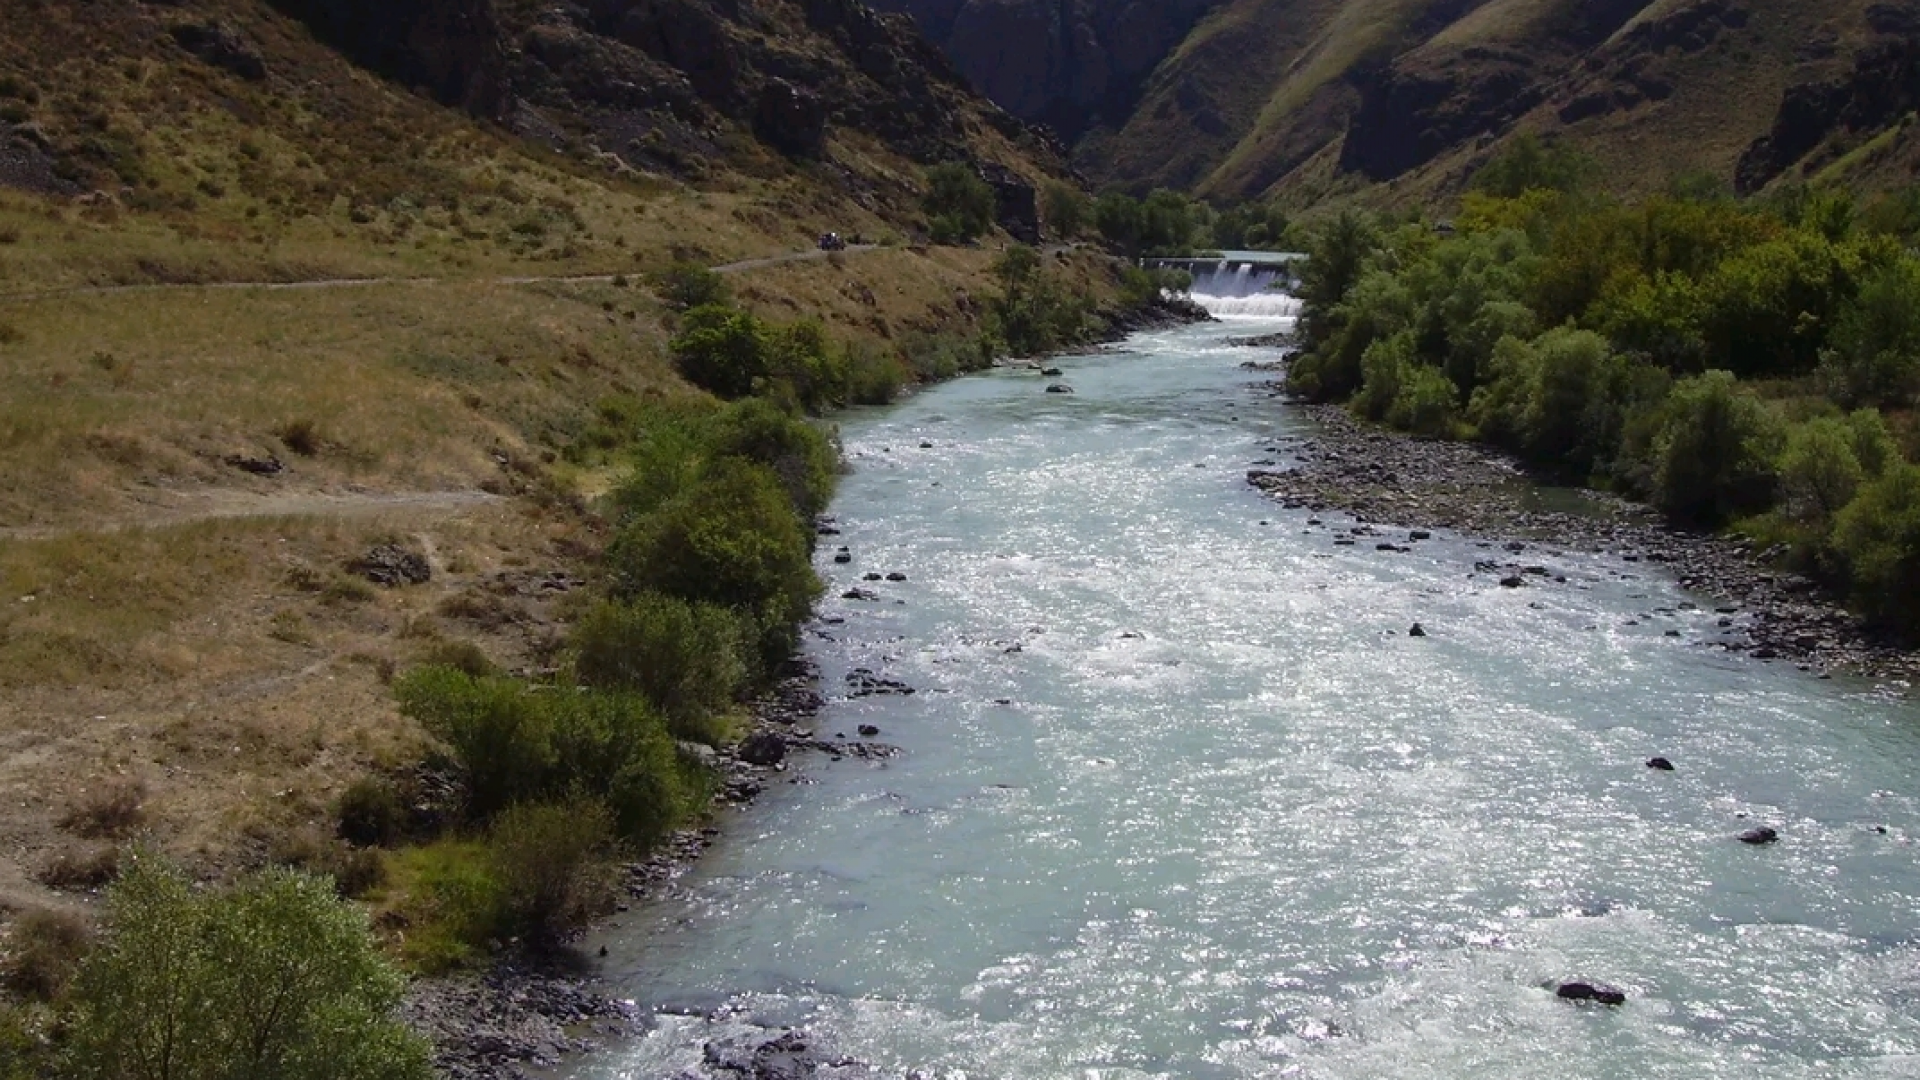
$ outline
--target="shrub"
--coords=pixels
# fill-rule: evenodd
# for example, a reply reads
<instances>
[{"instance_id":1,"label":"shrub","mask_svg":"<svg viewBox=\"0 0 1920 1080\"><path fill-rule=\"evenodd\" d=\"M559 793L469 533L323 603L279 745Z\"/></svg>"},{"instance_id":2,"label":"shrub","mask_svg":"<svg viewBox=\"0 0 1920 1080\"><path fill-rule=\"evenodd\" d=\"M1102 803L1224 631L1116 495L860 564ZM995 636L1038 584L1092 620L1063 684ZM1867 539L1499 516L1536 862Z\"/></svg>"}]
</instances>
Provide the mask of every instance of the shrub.
<instances>
[{"instance_id":1,"label":"shrub","mask_svg":"<svg viewBox=\"0 0 1920 1080\"><path fill-rule=\"evenodd\" d=\"M642 696L572 687L537 687L509 679L471 677L442 667L410 672L397 686L402 710L448 744L466 782L469 813L478 820L490 820L512 806L582 795L606 800L622 836L643 847L651 844L696 807L700 784L696 771L680 762L664 719Z\"/></svg>"},{"instance_id":2,"label":"shrub","mask_svg":"<svg viewBox=\"0 0 1920 1080\"><path fill-rule=\"evenodd\" d=\"M769 345L767 328L748 312L716 304L706 304L687 311L679 331L669 344L679 373L693 384L728 400L750 395L768 370Z\"/></svg>"},{"instance_id":3,"label":"shrub","mask_svg":"<svg viewBox=\"0 0 1920 1080\"><path fill-rule=\"evenodd\" d=\"M320 452L322 441L317 423L310 419L296 419L283 424L278 433L279 440L291 451L302 456L314 456Z\"/></svg>"},{"instance_id":4,"label":"shrub","mask_svg":"<svg viewBox=\"0 0 1920 1080\"><path fill-rule=\"evenodd\" d=\"M71 1061L76 1078L236 1080L270 1076L285 1080L406 1080L431 1076L425 1044L390 1017L404 984L374 949L365 915L336 899L326 881L287 870L268 870L249 875L228 890L196 892L178 872L142 855L110 892L102 938L83 963L74 987Z\"/></svg>"},{"instance_id":5,"label":"shrub","mask_svg":"<svg viewBox=\"0 0 1920 1080\"><path fill-rule=\"evenodd\" d=\"M525 804L511 808L499 817L490 833L488 846L495 879L501 888L502 910L508 928L539 945L555 944L592 916L606 909L613 893L608 861L613 848L613 818L604 803L578 798L551 805Z\"/></svg>"},{"instance_id":6,"label":"shrub","mask_svg":"<svg viewBox=\"0 0 1920 1080\"><path fill-rule=\"evenodd\" d=\"M34 909L20 915L13 924L6 940L5 959L0 971L6 985L24 996L52 1001L64 994L92 939L88 926L80 916L64 911Z\"/></svg>"},{"instance_id":7,"label":"shrub","mask_svg":"<svg viewBox=\"0 0 1920 1080\"><path fill-rule=\"evenodd\" d=\"M1498 197L1512 198L1533 190L1572 192L1584 187L1596 173L1597 165L1592 159L1563 143L1542 139L1531 133L1524 133L1508 141L1506 146L1475 173L1471 181L1473 189Z\"/></svg>"},{"instance_id":8,"label":"shrub","mask_svg":"<svg viewBox=\"0 0 1920 1080\"><path fill-rule=\"evenodd\" d=\"M677 737L717 746L724 737L724 728L715 718L731 705L744 686L747 673L741 657L743 631L739 617L724 609L643 591L623 603L601 603L573 629L581 682L596 688L633 691L644 695L666 718L670 731Z\"/></svg>"},{"instance_id":9,"label":"shrub","mask_svg":"<svg viewBox=\"0 0 1920 1080\"><path fill-rule=\"evenodd\" d=\"M731 609L754 618L758 629L758 659L761 672L770 671L788 656L797 641L797 626L805 619L821 587L810 563L810 539L777 476L763 465L731 457L714 463L698 485L623 529L608 550L606 560L617 597L630 598L649 591Z\"/></svg>"},{"instance_id":10,"label":"shrub","mask_svg":"<svg viewBox=\"0 0 1920 1080\"><path fill-rule=\"evenodd\" d=\"M1676 384L1669 399L1666 420L1655 449L1654 501L1674 520L1698 524L1716 524L1741 513L1762 509L1771 502L1775 477L1771 464L1781 435L1776 417L1760 402L1739 390L1731 372L1712 371Z\"/></svg>"},{"instance_id":11,"label":"shrub","mask_svg":"<svg viewBox=\"0 0 1920 1080\"><path fill-rule=\"evenodd\" d=\"M341 794L336 802L337 831L341 839L359 846L384 846L399 838L405 830L407 817L397 787L386 777L368 776L353 781Z\"/></svg>"},{"instance_id":12,"label":"shrub","mask_svg":"<svg viewBox=\"0 0 1920 1080\"><path fill-rule=\"evenodd\" d=\"M958 161L933 166L927 173L928 188L923 204L930 221L933 240L939 244L963 244L978 238L992 227L996 210L993 190L971 167Z\"/></svg>"},{"instance_id":13,"label":"shrub","mask_svg":"<svg viewBox=\"0 0 1920 1080\"><path fill-rule=\"evenodd\" d=\"M848 345L845 357L845 405L883 405L892 403L908 380L908 372L897 355L863 343Z\"/></svg>"},{"instance_id":14,"label":"shrub","mask_svg":"<svg viewBox=\"0 0 1920 1080\"><path fill-rule=\"evenodd\" d=\"M88 794L71 808L61 821L61 827L82 837L114 839L125 837L140 825L144 818L145 785L137 780L120 779L106 782Z\"/></svg>"},{"instance_id":15,"label":"shrub","mask_svg":"<svg viewBox=\"0 0 1920 1080\"><path fill-rule=\"evenodd\" d=\"M1920 466L1901 463L1890 467L1881 478L1866 485L1852 503L1842 510L1834 528L1834 545L1850 576L1853 598L1860 612L1878 624L1910 636L1920 631Z\"/></svg>"},{"instance_id":16,"label":"shrub","mask_svg":"<svg viewBox=\"0 0 1920 1080\"><path fill-rule=\"evenodd\" d=\"M555 762L551 716L526 684L503 677L474 677L448 667L424 667L401 677L395 688L402 712L420 722L430 733L447 744L463 773L469 810L477 817L488 818L514 803L540 797L551 782Z\"/></svg>"},{"instance_id":17,"label":"shrub","mask_svg":"<svg viewBox=\"0 0 1920 1080\"><path fill-rule=\"evenodd\" d=\"M679 261L649 275L648 284L659 298L672 309L683 312L710 305L729 305L732 299L730 287L723 276L707 267L684 261Z\"/></svg>"},{"instance_id":18,"label":"shrub","mask_svg":"<svg viewBox=\"0 0 1920 1080\"><path fill-rule=\"evenodd\" d=\"M1442 437L1451 435L1457 422L1457 392L1452 382L1438 369L1422 364L1412 364L1402 373L1399 389L1388 413L1388 421L1395 427L1425 436Z\"/></svg>"}]
</instances>

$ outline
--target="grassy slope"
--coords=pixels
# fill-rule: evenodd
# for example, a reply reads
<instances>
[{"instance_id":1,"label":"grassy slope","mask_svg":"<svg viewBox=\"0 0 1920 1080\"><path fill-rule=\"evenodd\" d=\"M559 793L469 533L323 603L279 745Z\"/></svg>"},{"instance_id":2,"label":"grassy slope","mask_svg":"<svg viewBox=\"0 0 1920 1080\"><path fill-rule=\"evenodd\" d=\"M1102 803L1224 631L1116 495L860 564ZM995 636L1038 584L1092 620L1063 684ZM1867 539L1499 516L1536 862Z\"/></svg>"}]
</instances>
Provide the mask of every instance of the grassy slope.
<instances>
[{"instance_id":1,"label":"grassy slope","mask_svg":"<svg viewBox=\"0 0 1920 1080\"><path fill-rule=\"evenodd\" d=\"M1838 71L1841 61L1806 49L1812 40L1835 40L1841 59L1864 28L1865 0L1758 0L1740 6L1750 14L1746 25L1720 33L1702 50L1671 45L1652 50L1634 41L1631 28L1692 6L1689 0L1657 0L1608 41L1573 56L1551 44L1553 27L1564 25L1575 0L1491 0L1436 26L1428 16L1440 5L1419 0L1235 0L1214 15L1155 75L1145 101L1126 129L1093 145L1084 160L1101 174L1131 182L1189 184L1204 194L1233 198L1272 194L1299 205L1342 192L1384 202L1429 202L1450 193L1495 144L1464 143L1383 189L1338 174L1333 165L1359 97L1353 81L1366 62L1390 58L1403 70L1440 73L1469 67L1494 52L1529 54L1544 77L1548 99L1512 129L1567 134L1591 150L1606 168L1611 186L1630 194L1657 188L1678 174L1703 171L1729 179L1741 152L1768 131L1787 85ZM1903 134L1842 165L1849 179L1868 184L1898 181L1912 161L1911 140ZM1664 100L1645 99L1569 123L1560 118L1561 107L1585 94L1612 93L1650 75L1673 88ZM1195 138L1189 134L1196 105L1227 122L1221 135Z\"/></svg>"},{"instance_id":2,"label":"grassy slope","mask_svg":"<svg viewBox=\"0 0 1920 1080\"><path fill-rule=\"evenodd\" d=\"M445 640L467 640L516 669L546 665L600 535L574 501L604 479L560 465L554 455L608 394L687 395L665 356L663 310L643 289L604 282L504 283L501 278L637 273L680 256L714 264L806 248L827 227L896 242L913 209L918 168L859 135L836 134L832 166L790 166L750 147L697 188L556 156L389 87L346 64L261 4L206 2L260 43L274 77L247 83L189 60L118 5L0 4L0 73L37 88L31 118L56 142L119 174L99 200L0 191L0 619L0 908L52 899L34 880L56 865L80 866L127 835L89 836L84 810L104 792L130 784L145 793L138 829L209 870L246 864L328 829L328 802L352 776L408 757L422 737L394 713L383 680ZM955 297L986 291L992 251L891 249L740 273L733 284L748 305L777 318L816 313L838 337L881 344L918 329L965 329L972 317ZM355 584L342 567L373 544L391 539L431 553L438 571L430 584L391 591ZM323 289L62 291L100 286L364 277L422 279ZM273 454L288 463L281 475L257 478L224 461ZM845 192L841 167L883 194L858 206ZM492 501L409 501L409 492L504 495ZM981 154L1010 161L1015 150L987 132ZM287 445L294 427L312 432L308 454Z\"/></svg>"}]
</instances>

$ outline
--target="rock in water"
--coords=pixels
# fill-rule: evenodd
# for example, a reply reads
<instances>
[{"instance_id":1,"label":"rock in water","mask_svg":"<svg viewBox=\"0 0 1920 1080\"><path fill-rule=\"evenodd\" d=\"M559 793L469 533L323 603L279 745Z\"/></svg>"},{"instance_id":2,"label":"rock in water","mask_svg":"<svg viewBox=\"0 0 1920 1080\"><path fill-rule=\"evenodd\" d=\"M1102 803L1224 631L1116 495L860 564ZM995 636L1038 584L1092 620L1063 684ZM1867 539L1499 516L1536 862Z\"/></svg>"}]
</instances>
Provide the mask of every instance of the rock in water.
<instances>
[{"instance_id":1,"label":"rock in water","mask_svg":"<svg viewBox=\"0 0 1920 1080\"><path fill-rule=\"evenodd\" d=\"M769 766L778 764L785 758L787 751L787 743L779 736L769 732L760 732L749 737L740 744L736 755L740 760L752 765Z\"/></svg>"},{"instance_id":2,"label":"rock in water","mask_svg":"<svg viewBox=\"0 0 1920 1080\"><path fill-rule=\"evenodd\" d=\"M1046 392L1052 394L1073 394L1074 392L1070 386L1056 383L1048 386Z\"/></svg>"},{"instance_id":3,"label":"rock in water","mask_svg":"<svg viewBox=\"0 0 1920 1080\"><path fill-rule=\"evenodd\" d=\"M1408 633L1410 637L1421 638L1428 637L1427 633L1421 624L1417 622L1412 625Z\"/></svg>"},{"instance_id":4,"label":"rock in water","mask_svg":"<svg viewBox=\"0 0 1920 1080\"><path fill-rule=\"evenodd\" d=\"M1580 981L1569 981L1559 985L1556 990L1556 995L1561 999L1575 1001L1591 1001L1603 1005L1616 1006L1624 1004L1627 998L1623 991L1607 986Z\"/></svg>"},{"instance_id":5,"label":"rock in water","mask_svg":"<svg viewBox=\"0 0 1920 1080\"><path fill-rule=\"evenodd\" d=\"M1778 841L1779 835L1775 829L1765 826L1759 826L1740 833L1737 838L1743 843L1756 846L1772 844Z\"/></svg>"},{"instance_id":6,"label":"rock in water","mask_svg":"<svg viewBox=\"0 0 1920 1080\"><path fill-rule=\"evenodd\" d=\"M1669 759L1657 756L1649 759L1645 765L1652 770L1674 772L1674 766Z\"/></svg>"},{"instance_id":7,"label":"rock in water","mask_svg":"<svg viewBox=\"0 0 1920 1080\"><path fill-rule=\"evenodd\" d=\"M863 724L858 727L858 734L862 737L870 738L880 735L880 730L877 726L869 724Z\"/></svg>"},{"instance_id":8,"label":"rock in water","mask_svg":"<svg viewBox=\"0 0 1920 1080\"><path fill-rule=\"evenodd\" d=\"M1043 377L1054 378L1062 377L1064 373L1063 369L1056 367L1050 367L1042 369L1041 373Z\"/></svg>"}]
</instances>

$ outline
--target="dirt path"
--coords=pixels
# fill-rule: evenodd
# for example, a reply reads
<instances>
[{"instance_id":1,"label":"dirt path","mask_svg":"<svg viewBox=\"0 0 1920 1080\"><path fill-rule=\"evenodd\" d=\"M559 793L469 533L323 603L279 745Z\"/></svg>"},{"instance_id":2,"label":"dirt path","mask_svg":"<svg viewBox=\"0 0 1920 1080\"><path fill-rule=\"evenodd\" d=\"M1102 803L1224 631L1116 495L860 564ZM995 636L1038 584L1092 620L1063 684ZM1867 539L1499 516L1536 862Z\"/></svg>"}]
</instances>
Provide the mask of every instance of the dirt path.
<instances>
[{"instance_id":1,"label":"dirt path","mask_svg":"<svg viewBox=\"0 0 1920 1080\"><path fill-rule=\"evenodd\" d=\"M316 517L344 518L373 516L396 511L454 511L501 502L503 497L479 491L450 491L367 494L296 493L261 495L228 489L215 489L186 496L180 505L155 507L138 515L105 522L79 526L0 528L0 540L46 540L70 536L179 525L200 521L243 518Z\"/></svg>"},{"instance_id":2,"label":"dirt path","mask_svg":"<svg viewBox=\"0 0 1920 1080\"><path fill-rule=\"evenodd\" d=\"M346 278L287 281L140 284L109 286L88 286L0 296L0 304L20 304L57 299L182 291L248 291L278 292L408 285L464 284L473 283L502 285L561 284L609 284L622 274L558 276L506 276L491 278L388 277ZM879 250L879 245L851 245L838 252L810 249L717 265L710 269L722 274L734 274L794 263L824 260L834 254L859 254Z\"/></svg>"}]
</instances>

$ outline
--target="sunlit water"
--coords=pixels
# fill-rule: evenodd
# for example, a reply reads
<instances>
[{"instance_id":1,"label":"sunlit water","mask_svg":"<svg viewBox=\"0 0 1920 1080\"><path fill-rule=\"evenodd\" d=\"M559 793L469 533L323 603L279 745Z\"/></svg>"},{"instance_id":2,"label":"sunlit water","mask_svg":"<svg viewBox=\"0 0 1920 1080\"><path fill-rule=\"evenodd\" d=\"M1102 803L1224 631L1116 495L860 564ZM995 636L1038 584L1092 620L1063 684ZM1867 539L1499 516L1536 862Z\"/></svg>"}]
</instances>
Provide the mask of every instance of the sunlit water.
<instances>
[{"instance_id":1,"label":"sunlit water","mask_svg":"<svg viewBox=\"0 0 1920 1080\"><path fill-rule=\"evenodd\" d=\"M608 935L607 981L648 1008L734 1007L765 1021L804 1024L833 1049L896 1076L981 1077L1920 1077L1919 711L1872 686L1814 677L1712 650L1717 615L1638 563L1529 550L1568 582L1510 591L1472 565L1489 555L1472 538L1442 534L1403 555L1347 546L1253 493L1243 475L1278 439L1312 432L1237 365L1258 354L1220 342L1278 327L1244 320L1135 338L1123 350L1063 362L1076 395L1050 395L1033 374L998 373L948 384L842 425L851 466L834 509L845 535L821 548L831 624L810 646L832 695L855 666L913 684L917 695L833 702L819 724L826 736L874 723L904 753L888 765L807 760L808 786L774 785L687 877L685 895L649 906ZM594 1078L668 1076L701 1060L698 1022L664 1014L651 1034L577 1067ZM1614 983L1631 996L1618 1010L1559 1002L1545 984L1572 976ZM1732 835L1761 821L1780 828L1778 846L1748 848ZM883 594L879 603L836 599L855 584ZM861 583L867 571L906 573L905 583ZM850 567L827 561L842 541L857 555ZM1643 767L1654 753L1676 762L1671 775Z\"/></svg>"}]
</instances>

